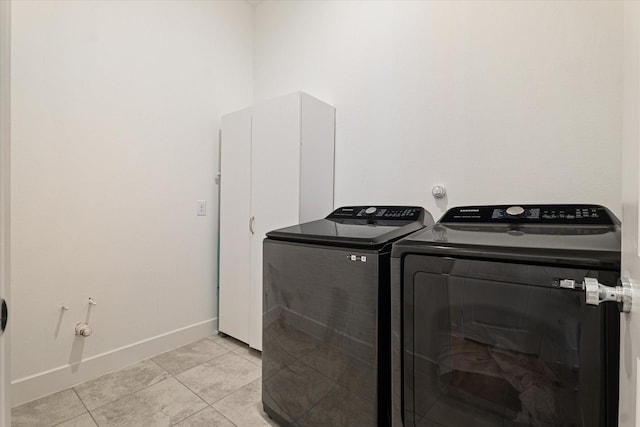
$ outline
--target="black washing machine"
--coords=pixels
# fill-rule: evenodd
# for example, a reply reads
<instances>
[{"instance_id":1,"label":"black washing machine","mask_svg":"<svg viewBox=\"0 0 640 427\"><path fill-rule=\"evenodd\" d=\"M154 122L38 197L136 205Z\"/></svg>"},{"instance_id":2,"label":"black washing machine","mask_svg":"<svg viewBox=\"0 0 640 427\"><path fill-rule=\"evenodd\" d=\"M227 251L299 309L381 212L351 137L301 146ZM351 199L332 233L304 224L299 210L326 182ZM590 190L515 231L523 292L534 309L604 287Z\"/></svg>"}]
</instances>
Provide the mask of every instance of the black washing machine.
<instances>
[{"instance_id":1,"label":"black washing machine","mask_svg":"<svg viewBox=\"0 0 640 427\"><path fill-rule=\"evenodd\" d=\"M405 206L357 206L339 208L324 219L269 232L264 242L262 396L264 410L282 426L390 426L390 262L391 242L433 223L433 217L422 208Z\"/></svg>"},{"instance_id":2,"label":"black washing machine","mask_svg":"<svg viewBox=\"0 0 640 427\"><path fill-rule=\"evenodd\" d=\"M392 415L394 426L476 427L493 426L617 426L619 359L619 307L615 304L598 304L599 299L621 299L622 287L611 293L603 285L615 287L619 280L621 239L620 223L608 209L594 205L523 205L519 206L472 206L449 209L437 224L417 232L395 243L392 252Z\"/></svg>"}]
</instances>

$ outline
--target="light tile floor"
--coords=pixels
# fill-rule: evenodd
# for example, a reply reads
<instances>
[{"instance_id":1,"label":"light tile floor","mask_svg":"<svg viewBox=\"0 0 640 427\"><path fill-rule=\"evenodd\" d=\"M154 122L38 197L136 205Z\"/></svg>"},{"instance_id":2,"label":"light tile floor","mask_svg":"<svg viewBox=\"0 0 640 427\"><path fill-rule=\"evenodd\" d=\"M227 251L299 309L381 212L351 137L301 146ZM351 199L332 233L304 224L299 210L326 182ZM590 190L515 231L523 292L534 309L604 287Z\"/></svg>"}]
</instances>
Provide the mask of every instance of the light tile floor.
<instances>
[{"instance_id":1,"label":"light tile floor","mask_svg":"<svg viewBox=\"0 0 640 427\"><path fill-rule=\"evenodd\" d=\"M136 364L18 407L12 410L12 427L35 426L85 427L126 426L232 427L278 425L262 411L261 394L261 353L230 337L212 336L146 360Z\"/></svg>"}]
</instances>

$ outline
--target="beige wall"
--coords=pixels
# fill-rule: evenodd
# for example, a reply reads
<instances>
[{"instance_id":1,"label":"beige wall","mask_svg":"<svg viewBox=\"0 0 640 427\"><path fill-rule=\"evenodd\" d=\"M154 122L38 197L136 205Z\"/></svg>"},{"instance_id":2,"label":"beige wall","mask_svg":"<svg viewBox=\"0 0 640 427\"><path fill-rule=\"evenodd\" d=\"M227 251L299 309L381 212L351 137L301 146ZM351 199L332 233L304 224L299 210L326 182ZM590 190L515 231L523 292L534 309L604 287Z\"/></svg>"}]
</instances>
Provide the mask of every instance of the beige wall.
<instances>
[{"instance_id":1,"label":"beige wall","mask_svg":"<svg viewBox=\"0 0 640 427\"><path fill-rule=\"evenodd\" d=\"M437 217L449 206L480 203L589 202L607 205L620 215L622 84L622 2L567 2L263 1L254 10L244 1L21 1L13 2L12 19L12 292L13 404L17 404L212 332L216 322L217 194L214 178L217 167L217 132L221 115L272 97L303 90L336 106L336 205L378 203L423 205ZM88 319L95 332L86 340L74 338L74 324ZM445 184L449 197L436 204L429 191L434 184ZM207 217L196 217L195 200L207 199ZM94 297L98 304L89 310L88 297ZM61 303L72 308L63 314Z\"/></svg>"},{"instance_id":2,"label":"beige wall","mask_svg":"<svg viewBox=\"0 0 640 427\"><path fill-rule=\"evenodd\" d=\"M620 174L622 98L622 2L602 1L555 2L539 1L300 1L274 0L262 2L256 7L256 33L254 87L256 100L302 89L334 105L337 110L336 149L336 204L416 204L425 206L437 219L447 207L470 204L563 202L602 203L621 215ZM436 204L430 189L440 182L448 188L448 198Z\"/></svg>"},{"instance_id":3,"label":"beige wall","mask_svg":"<svg viewBox=\"0 0 640 427\"><path fill-rule=\"evenodd\" d=\"M13 1L12 112L12 277L12 360L14 405L194 339L213 331L217 321L217 187L214 182L218 161L218 131L221 114L252 104L252 8L243 1L184 1L162 2L136 1ZM94 335L84 339L73 336L76 323L88 320ZM196 200L207 200L207 217L196 217ZM89 308L88 297L94 297L98 305ZM71 308L61 312L61 303Z\"/></svg>"}]
</instances>

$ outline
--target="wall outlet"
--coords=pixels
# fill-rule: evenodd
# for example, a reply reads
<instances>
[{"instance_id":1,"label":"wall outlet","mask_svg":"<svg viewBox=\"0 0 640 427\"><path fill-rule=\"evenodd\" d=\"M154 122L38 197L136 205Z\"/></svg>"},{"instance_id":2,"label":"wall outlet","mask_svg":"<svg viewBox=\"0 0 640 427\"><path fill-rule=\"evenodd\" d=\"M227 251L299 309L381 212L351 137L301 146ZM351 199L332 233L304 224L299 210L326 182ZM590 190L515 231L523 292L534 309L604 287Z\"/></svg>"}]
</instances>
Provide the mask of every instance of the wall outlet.
<instances>
[{"instance_id":1,"label":"wall outlet","mask_svg":"<svg viewBox=\"0 0 640 427\"><path fill-rule=\"evenodd\" d=\"M197 216L206 216L206 201L204 200L198 200L196 201L197 207Z\"/></svg>"}]
</instances>

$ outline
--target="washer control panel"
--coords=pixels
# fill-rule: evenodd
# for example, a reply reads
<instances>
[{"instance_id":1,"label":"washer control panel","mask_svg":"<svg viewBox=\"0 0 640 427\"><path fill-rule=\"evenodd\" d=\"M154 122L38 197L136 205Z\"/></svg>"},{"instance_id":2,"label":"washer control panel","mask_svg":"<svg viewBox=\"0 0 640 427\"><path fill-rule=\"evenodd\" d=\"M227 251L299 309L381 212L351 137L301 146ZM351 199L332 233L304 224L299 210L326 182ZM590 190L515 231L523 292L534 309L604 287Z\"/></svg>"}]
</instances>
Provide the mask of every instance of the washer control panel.
<instances>
[{"instance_id":1,"label":"washer control panel","mask_svg":"<svg viewBox=\"0 0 640 427\"><path fill-rule=\"evenodd\" d=\"M597 205L583 205L570 204L566 205L510 205L488 206L469 206L452 208L445 213L440 222L448 223L518 223L596 225L611 225L620 224L616 217L605 207Z\"/></svg>"},{"instance_id":2,"label":"washer control panel","mask_svg":"<svg viewBox=\"0 0 640 427\"><path fill-rule=\"evenodd\" d=\"M422 207L410 206L350 206L339 208L326 217L328 219L363 219L388 220L417 221L423 216L424 209Z\"/></svg>"}]
</instances>

